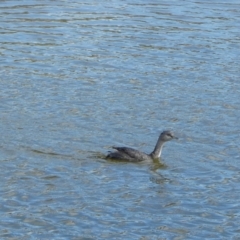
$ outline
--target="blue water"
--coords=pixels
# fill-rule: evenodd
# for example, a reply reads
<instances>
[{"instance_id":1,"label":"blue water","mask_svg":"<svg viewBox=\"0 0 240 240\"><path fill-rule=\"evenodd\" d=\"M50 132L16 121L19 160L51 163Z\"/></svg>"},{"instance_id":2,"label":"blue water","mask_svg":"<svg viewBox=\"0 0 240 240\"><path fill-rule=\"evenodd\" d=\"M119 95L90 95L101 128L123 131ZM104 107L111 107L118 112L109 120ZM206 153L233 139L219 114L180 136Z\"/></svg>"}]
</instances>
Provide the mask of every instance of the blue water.
<instances>
[{"instance_id":1,"label":"blue water","mask_svg":"<svg viewBox=\"0 0 240 240\"><path fill-rule=\"evenodd\" d=\"M235 0L225 1L121 1L117 0L81 2L80 1L2 1L0 8L1 17L0 84L0 161L1 165L0 180L0 239L181 239L239 239L240 229L239 201L240 195L239 112L240 86L239 78L240 2ZM151 153L160 132L165 129L171 129L180 139L167 143L163 150L161 161L148 165L106 161L103 157L114 145L133 147Z\"/></svg>"}]
</instances>

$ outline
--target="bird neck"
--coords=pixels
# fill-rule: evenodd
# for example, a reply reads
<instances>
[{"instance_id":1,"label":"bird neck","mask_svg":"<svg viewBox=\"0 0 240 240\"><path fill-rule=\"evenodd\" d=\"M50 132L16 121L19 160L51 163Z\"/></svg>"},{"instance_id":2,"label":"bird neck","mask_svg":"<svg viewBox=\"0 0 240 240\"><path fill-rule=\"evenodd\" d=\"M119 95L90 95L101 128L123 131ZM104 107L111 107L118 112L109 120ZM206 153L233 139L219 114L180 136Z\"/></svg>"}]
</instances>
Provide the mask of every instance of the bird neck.
<instances>
[{"instance_id":1,"label":"bird neck","mask_svg":"<svg viewBox=\"0 0 240 240\"><path fill-rule=\"evenodd\" d=\"M161 140L160 136L159 138L154 149L152 153L150 154L153 159L155 159L160 158L162 151L163 146L165 142Z\"/></svg>"}]
</instances>

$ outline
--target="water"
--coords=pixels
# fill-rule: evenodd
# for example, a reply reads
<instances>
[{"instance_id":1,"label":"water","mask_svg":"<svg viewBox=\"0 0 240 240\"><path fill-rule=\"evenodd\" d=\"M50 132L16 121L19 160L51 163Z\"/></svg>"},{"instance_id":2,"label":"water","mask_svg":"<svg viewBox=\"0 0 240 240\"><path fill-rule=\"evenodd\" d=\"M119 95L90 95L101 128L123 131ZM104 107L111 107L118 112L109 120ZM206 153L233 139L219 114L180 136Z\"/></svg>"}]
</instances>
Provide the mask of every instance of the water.
<instances>
[{"instance_id":1,"label":"water","mask_svg":"<svg viewBox=\"0 0 240 240\"><path fill-rule=\"evenodd\" d=\"M240 172L239 161L239 106L240 6L239 1L142 1L121 1L117 0L101 1L92 0L84 3L77 1L2 1L0 8L1 16L1 59L0 104L1 137L0 210L1 216L0 239L167 239L239 239L240 234L239 189ZM113 162L106 161L102 157L114 145L132 146L147 152L151 152L162 129L172 129L180 139L166 144L161 162L150 165Z\"/></svg>"}]
</instances>

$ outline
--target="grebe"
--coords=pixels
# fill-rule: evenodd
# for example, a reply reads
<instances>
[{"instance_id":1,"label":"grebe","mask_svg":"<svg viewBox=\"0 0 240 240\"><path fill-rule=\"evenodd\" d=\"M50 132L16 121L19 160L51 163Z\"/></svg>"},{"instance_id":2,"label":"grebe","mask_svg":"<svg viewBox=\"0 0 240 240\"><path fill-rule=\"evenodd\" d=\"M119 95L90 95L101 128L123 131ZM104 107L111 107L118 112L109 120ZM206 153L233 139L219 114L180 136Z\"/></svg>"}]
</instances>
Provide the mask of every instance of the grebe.
<instances>
[{"instance_id":1,"label":"grebe","mask_svg":"<svg viewBox=\"0 0 240 240\"><path fill-rule=\"evenodd\" d=\"M118 151L112 152L110 152L107 156L107 158L119 160L134 162L138 162L145 161L151 162L155 159L159 159L161 155L163 146L165 142L169 141L173 139L178 139L172 132L167 130L162 132L159 137L155 147L153 151L149 154L144 153L132 148L124 147L111 147L113 148L117 150Z\"/></svg>"}]
</instances>

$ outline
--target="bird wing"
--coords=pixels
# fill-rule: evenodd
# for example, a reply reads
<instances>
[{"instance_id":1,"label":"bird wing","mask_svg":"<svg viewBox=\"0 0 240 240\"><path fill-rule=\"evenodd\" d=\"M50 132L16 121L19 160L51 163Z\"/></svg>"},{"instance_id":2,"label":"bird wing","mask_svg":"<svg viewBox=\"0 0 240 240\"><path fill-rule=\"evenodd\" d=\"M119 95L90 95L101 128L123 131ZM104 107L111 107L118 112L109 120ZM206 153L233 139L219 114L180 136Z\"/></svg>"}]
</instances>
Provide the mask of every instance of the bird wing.
<instances>
[{"instance_id":1,"label":"bird wing","mask_svg":"<svg viewBox=\"0 0 240 240\"><path fill-rule=\"evenodd\" d=\"M127 155L131 158L133 158L138 159L139 157L139 151L135 149L126 147L111 147L113 148L120 152L121 152Z\"/></svg>"}]
</instances>

